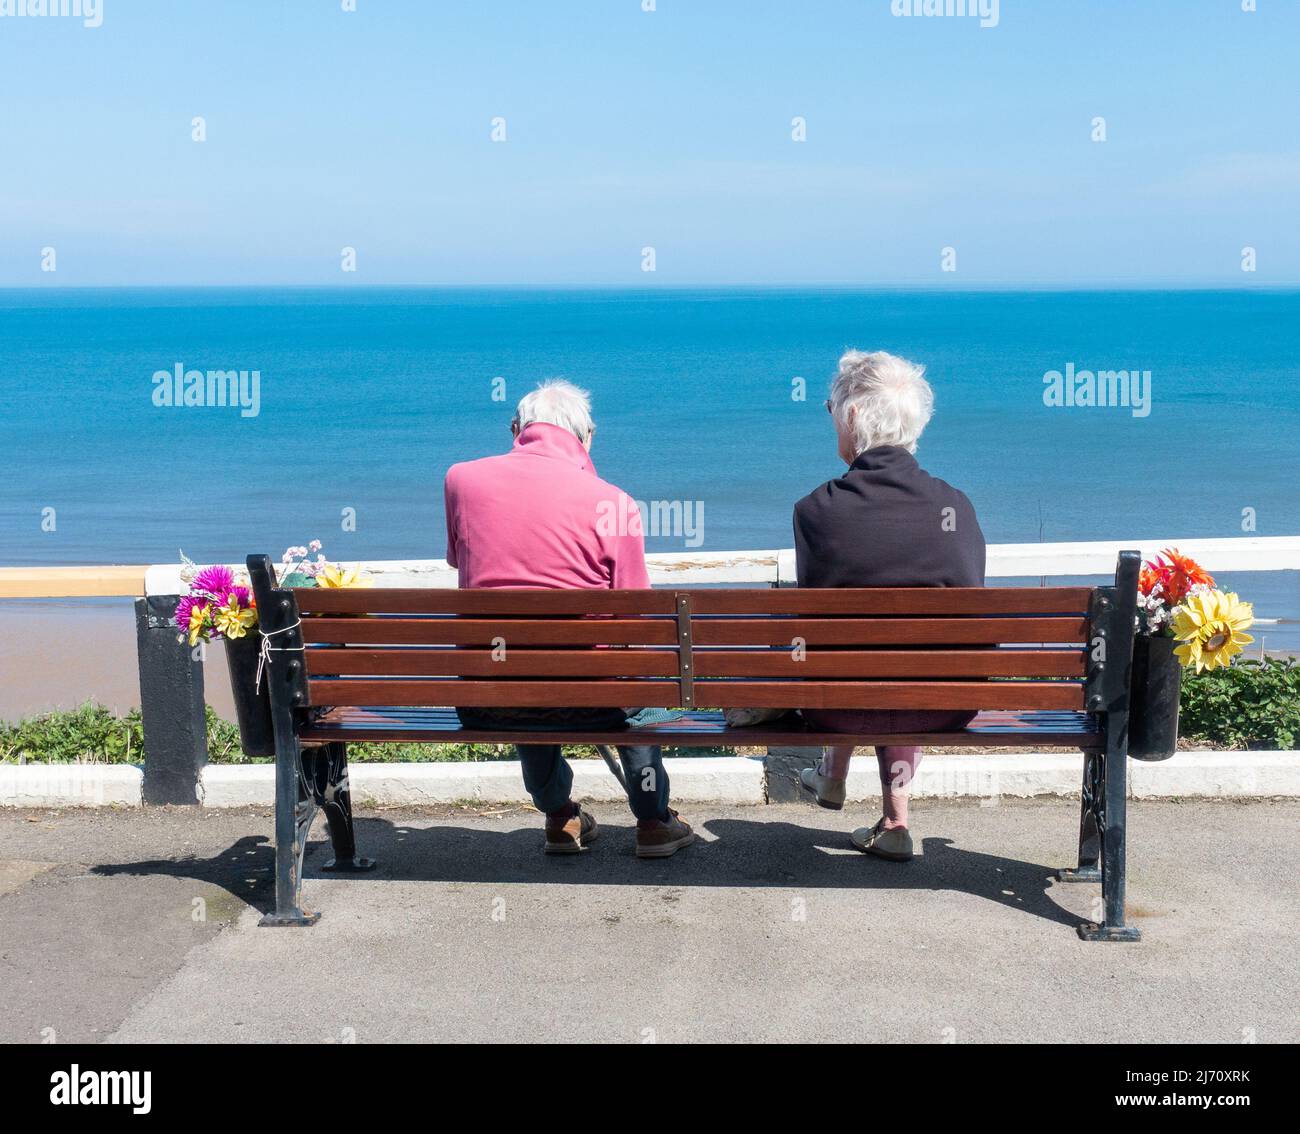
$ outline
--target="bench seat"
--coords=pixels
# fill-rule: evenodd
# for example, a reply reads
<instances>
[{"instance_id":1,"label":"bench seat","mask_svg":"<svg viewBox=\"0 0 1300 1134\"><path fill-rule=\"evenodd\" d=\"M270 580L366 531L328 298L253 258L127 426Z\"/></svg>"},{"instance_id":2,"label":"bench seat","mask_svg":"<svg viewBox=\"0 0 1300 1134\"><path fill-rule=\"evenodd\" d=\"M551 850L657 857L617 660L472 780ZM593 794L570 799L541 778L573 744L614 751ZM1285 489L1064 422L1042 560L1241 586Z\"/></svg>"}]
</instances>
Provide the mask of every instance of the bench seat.
<instances>
[{"instance_id":1,"label":"bench seat","mask_svg":"<svg viewBox=\"0 0 1300 1134\"><path fill-rule=\"evenodd\" d=\"M1098 748L1104 746L1104 735L1095 715L1069 711L982 711L965 729L947 732L874 735L818 732L803 727L797 717L756 727L728 728L720 712L689 711L680 720L636 728L596 731L567 728L554 730L464 729L453 709L432 707L335 707L301 729L299 736L304 742L386 742L526 744L546 743L548 737L566 742L608 745L652 744L678 747L753 746L815 746L851 742L860 745L978 746Z\"/></svg>"},{"instance_id":2,"label":"bench seat","mask_svg":"<svg viewBox=\"0 0 1300 1134\"><path fill-rule=\"evenodd\" d=\"M815 748L829 744L1038 749L1071 748L1082 752L1077 867L1061 871L1063 881L1102 883L1101 920L1078 928L1087 940L1136 940L1124 913L1128 705L1140 555L1123 551L1113 585L1093 587L588 590L281 587L268 556L250 556L247 563L258 610L269 711L276 751L276 907L264 925L308 925L318 916L300 906L303 857L316 810L324 811L335 856L320 869L333 872L367 871L375 864L357 853L346 754L350 742L643 745L675 747ZM720 709L745 708L977 712L967 728L933 732L869 734L813 731L796 715L753 728L728 728ZM448 703L486 709L681 707L678 720L630 728L466 729Z\"/></svg>"}]
</instances>

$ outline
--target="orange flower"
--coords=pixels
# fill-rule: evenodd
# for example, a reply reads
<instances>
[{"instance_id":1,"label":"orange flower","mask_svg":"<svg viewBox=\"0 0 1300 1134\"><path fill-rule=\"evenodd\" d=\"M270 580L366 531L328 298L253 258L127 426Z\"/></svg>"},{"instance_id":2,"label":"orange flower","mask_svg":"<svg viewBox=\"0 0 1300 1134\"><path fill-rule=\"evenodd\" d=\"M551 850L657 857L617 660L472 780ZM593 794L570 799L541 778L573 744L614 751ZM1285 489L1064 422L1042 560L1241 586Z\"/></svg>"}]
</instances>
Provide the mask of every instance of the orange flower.
<instances>
[{"instance_id":1,"label":"orange flower","mask_svg":"<svg viewBox=\"0 0 1300 1134\"><path fill-rule=\"evenodd\" d=\"M1147 596L1158 583L1162 591L1161 598L1171 609L1184 601L1191 587L1199 585L1215 586L1214 578L1193 560L1174 549L1165 549L1161 555L1144 565L1139 578L1139 591Z\"/></svg>"}]
</instances>

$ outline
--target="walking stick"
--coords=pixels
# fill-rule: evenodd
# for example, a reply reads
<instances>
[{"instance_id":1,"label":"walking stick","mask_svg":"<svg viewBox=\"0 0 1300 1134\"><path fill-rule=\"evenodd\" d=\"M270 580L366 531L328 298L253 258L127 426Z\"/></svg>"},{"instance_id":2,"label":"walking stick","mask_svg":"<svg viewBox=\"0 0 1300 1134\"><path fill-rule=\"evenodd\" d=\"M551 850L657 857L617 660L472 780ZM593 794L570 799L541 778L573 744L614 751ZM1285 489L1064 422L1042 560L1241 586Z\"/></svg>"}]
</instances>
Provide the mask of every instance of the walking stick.
<instances>
[{"instance_id":1,"label":"walking stick","mask_svg":"<svg viewBox=\"0 0 1300 1134\"><path fill-rule=\"evenodd\" d=\"M596 748L613 774L626 792L627 783L620 763L610 745L595 745Z\"/></svg>"}]
</instances>

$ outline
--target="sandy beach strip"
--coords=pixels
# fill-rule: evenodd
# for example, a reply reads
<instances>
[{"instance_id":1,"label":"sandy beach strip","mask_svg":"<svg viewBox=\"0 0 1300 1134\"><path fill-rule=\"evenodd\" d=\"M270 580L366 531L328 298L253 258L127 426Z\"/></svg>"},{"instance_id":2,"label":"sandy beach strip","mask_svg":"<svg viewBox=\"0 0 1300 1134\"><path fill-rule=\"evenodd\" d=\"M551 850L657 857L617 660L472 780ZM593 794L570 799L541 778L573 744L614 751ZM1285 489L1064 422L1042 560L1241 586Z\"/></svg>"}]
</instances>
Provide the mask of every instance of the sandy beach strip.
<instances>
[{"instance_id":1,"label":"sandy beach strip","mask_svg":"<svg viewBox=\"0 0 1300 1134\"><path fill-rule=\"evenodd\" d=\"M12 721L54 709L68 709L92 699L122 714L140 703L134 611L132 599L92 600L0 601L0 720ZM233 708L222 645L215 642L209 649L205 672L205 692L208 703L223 717L233 721Z\"/></svg>"}]
</instances>

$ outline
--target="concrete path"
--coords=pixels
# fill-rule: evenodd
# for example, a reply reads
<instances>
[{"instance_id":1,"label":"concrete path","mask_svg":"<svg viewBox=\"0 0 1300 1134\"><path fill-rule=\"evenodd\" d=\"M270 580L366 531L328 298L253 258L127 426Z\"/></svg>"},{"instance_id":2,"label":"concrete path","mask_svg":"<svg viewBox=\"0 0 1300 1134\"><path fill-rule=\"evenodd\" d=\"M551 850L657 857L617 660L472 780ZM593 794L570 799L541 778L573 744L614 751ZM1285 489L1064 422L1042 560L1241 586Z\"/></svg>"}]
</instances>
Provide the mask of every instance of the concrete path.
<instances>
[{"instance_id":1,"label":"concrete path","mask_svg":"<svg viewBox=\"0 0 1300 1134\"><path fill-rule=\"evenodd\" d=\"M1005 800L996 806L927 801L914 819L925 855L906 866L871 860L848 848L846 832L872 815L836 814L801 805L690 808L702 841L668 862L638 862L627 812L610 803L595 806L604 834L590 854L569 861L542 858L537 814L527 811L380 811L359 818L359 842L382 865L372 876L320 877L323 843L308 858L305 900L324 914L312 930L260 929L255 922L270 898L269 810L0 811L0 1041L353 1041L597 1040L609 1042L779 1040L1110 1042L1300 1040L1300 925L1296 881L1300 801L1130 803L1130 909L1145 938L1137 945L1082 943L1073 926L1093 913L1099 887L1054 883L1050 871L1070 860L1077 802Z\"/></svg>"}]
</instances>

